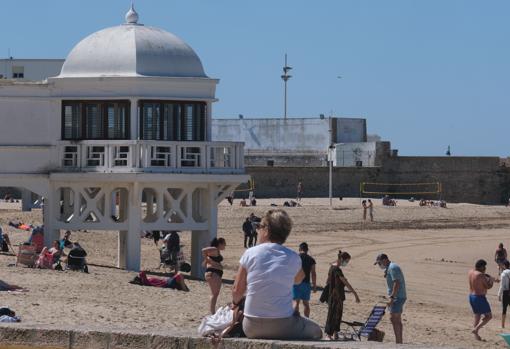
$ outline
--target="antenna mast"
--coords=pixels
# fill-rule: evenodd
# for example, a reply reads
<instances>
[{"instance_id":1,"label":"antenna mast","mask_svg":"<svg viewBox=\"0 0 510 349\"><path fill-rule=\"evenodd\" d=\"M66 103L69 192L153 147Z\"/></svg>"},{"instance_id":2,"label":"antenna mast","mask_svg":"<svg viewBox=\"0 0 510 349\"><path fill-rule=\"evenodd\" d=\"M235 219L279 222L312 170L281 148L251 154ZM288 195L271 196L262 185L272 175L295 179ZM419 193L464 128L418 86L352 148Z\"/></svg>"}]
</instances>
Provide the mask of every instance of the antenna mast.
<instances>
[{"instance_id":1,"label":"antenna mast","mask_svg":"<svg viewBox=\"0 0 510 349\"><path fill-rule=\"evenodd\" d=\"M285 54L285 64L283 68L283 70L284 74L280 76L284 82L284 119L287 119L287 82L292 76L288 74L292 68L293 67L288 66L287 63L287 54Z\"/></svg>"}]
</instances>

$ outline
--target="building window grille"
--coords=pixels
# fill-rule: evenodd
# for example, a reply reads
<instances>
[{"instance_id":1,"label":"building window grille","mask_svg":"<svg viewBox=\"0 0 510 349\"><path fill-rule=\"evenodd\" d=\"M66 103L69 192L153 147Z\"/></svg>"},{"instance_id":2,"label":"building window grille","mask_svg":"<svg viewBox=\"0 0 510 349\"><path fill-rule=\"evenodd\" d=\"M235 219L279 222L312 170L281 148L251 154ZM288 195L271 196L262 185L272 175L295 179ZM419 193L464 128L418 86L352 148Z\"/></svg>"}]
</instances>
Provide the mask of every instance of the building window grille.
<instances>
[{"instance_id":1,"label":"building window grille","mask_svg":"<svg viewBox=\"0 0 510 349\"><path fill-rule=\"evenodd\" d=\"M142 139L147 140L180 141L206 141L206 104L202 102L155 101L140 101L139 112L140 110L140 132Z\"/></svg>"},{"instance_id":2,"label":"building window grille","mask_svg":"<svg viewBox=\"0 0 510 349\"><path fill-rule=\"evenodd\" d=\"M62 140L88 140L99 139L104 140L125 139L129 139L130 117L130 105L129 101L62 101Z\"/></svg>"}]
</instances>

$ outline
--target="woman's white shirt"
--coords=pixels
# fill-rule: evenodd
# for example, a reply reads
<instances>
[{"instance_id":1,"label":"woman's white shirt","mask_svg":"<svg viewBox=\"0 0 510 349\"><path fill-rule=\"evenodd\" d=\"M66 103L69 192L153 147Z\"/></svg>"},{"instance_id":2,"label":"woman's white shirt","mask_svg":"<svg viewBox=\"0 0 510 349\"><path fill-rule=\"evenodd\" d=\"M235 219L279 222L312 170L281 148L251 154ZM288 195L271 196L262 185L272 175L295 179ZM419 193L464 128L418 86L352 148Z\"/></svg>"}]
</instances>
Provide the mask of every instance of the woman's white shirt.
<instances>
[{"instance_id":1,"label":"woman's white shirt","mask_svg":"<svg viewBox=\"0 0 510 349\"><path fill-rule=\"evenodd\" d=\"M500 278L500 285L498 293L499 298L500 297L503 295L503 291L507 291L510 290L510 269L506 269L501 273Z\"/></svg>"},{"instance_id":2,"label":"woman's white shirt","mask_svg":"<svg viewBox=\"0 0 510 349\"><path fill-rule=\"evenodd\" d=\"M247 249L240 260L240 264L247 272L247 288L244 314L249 317L268 318L286 318L293 315L292 298L292 289L295 277L301 268L301 259L296 252L279 244L273 243L264 243L248 249Z\"/></svg>"}]
</instances>

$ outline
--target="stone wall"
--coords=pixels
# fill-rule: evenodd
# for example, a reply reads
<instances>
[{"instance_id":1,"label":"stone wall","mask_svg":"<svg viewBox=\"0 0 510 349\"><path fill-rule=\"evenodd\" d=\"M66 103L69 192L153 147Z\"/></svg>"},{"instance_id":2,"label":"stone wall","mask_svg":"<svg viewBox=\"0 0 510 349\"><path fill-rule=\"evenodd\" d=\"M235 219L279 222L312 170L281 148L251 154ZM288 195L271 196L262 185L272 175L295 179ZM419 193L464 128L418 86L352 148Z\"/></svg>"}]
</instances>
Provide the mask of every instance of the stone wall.
<instances>
[{"instance_id":1,"label":"stone wall","mask_svg":"<svg viewBox=\"0 0 510 349\"><path fill-rule=\"evenodd\" d=\"M0 324L0 348L15 349L28 349L32 348L51 349L208 349L212 348L233 349L335 349L386 349L395 348L395 344L387 343L367 342L295 341L255 340L251 340L244 338L231 338L223 339L220 344L214 345L211 339L200 337L189 337L174 335L168 333L118 332L109 332L98 330L77 329L24 327L20 324ZM410 349L420 349L425 348L432 349L440 347L426 345L404 345Z\"/></svg>"},{"instance_id":2,"label":"stone wall","mask_svg":"<svg viewBox=\"0 0 510 349\"><path fill-rule=\"evenodd\" d=\"M431 182L441 181L443 191L442 198L449 202L461 202L485 204L500 204L510 196L510 168L500 166L500 159L496 157L391 157L384 159L383 167L362 168L333 168L333 197L359 197L360 182L408 183ZM296 187L298 182L302 181L305 188L305 197L328 197L328 167L247 167L247 173L253 177L256 189L255 193L257 197L291 198L296 196ZM429 198L438 198L433 195Z\"/></svg>"}]
</instances>

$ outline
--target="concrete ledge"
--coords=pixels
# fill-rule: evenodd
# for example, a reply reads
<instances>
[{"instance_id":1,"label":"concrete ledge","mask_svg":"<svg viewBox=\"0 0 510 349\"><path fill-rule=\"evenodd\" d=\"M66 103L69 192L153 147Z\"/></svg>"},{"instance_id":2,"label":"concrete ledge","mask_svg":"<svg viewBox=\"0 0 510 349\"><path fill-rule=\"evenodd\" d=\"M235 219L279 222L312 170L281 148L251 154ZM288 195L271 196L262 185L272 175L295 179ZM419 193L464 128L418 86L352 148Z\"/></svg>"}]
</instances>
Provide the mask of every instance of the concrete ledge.
<instances>
[{"instance_id":1,"label":"concrete ledge","mask_svg":"<svg viewBox=\"0 0 510 349\"><path fill-rule=\"evenodd\" d=\"M373 349L396 348L396 345L387 343L359 342L341 342L319 341L312 342L302 341L280 341L237 339L224 339L218 346L214 346L210 339L199 337L189 337L172 335L115 331L109 332L81 329L67 329L22 327L18 324L1 324L0 329L0 349L26 349L30 348L53 349L201 349L210 348L233 349L310 349L333 348L351 349L362 348ZM418 348L440 349L436 346L420 345L403 345L398 348ZM440 347L443 349L454 349L451 347Z\"/></svg>"}]
</instances>

